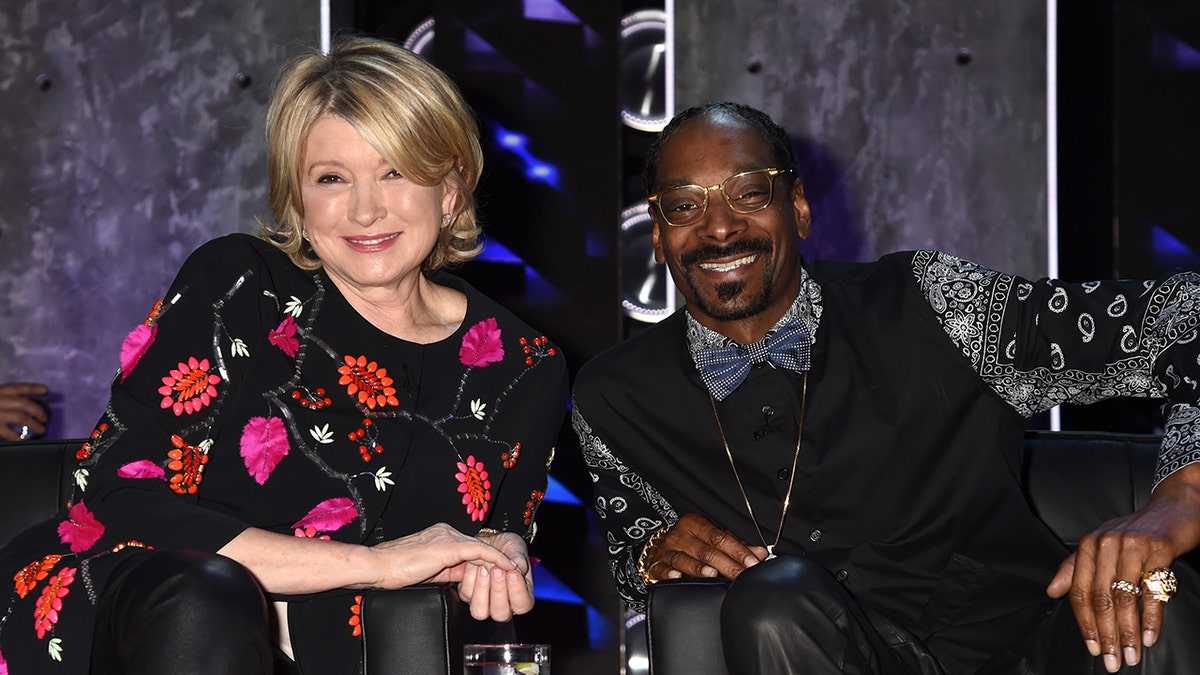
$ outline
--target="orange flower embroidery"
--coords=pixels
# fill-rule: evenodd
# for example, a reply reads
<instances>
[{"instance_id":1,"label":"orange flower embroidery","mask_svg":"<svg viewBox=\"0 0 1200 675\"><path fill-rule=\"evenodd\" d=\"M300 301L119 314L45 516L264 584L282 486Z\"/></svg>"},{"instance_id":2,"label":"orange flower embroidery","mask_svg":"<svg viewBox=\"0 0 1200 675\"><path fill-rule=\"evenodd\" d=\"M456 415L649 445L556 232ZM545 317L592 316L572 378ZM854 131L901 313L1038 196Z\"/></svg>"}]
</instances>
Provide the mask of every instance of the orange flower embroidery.
<instances>
[{"instance_id":1,"label":"orange flower embroidery","mask_svg":"<svg viewBox=\"0 0 1200 675\"><path fill-rule=\"evenodd\" d=\"M38 601L34 613L34 620L39 639L43 638L45 634L51 631L58 620L62 607L62 598L69 594L69 587L74 580L76 568L65 568L57 575L49 580Z\"/></svg>"},{"instance_id":2,"label":"orange flower embroidery","mask_svg":"<svg viewBox=\"0 0 1200 675\"><path fill-rule=\"evenodd\" d=\"M209 405L212 399L218 395L214 385L221 381L220 377L208 372L210 367L208 359L198 360L194 357L189 357L188 361L178 363L178 367L170 371L168 376L162 378L163 386L158 389L158 393L164 396L159 406L164 409L170 408L176 416L194 413Z\"/></svg>"},{"instance_id":3,"label":"orange flower embroidery","mask_svg":"<svg viewBox=\"0 0 1200 675\"><path fill-rule=\"evenodd\" d=\"M356 638L362 634L361 619L362 604L363 596L357 594L354 598L355 602L350 606L351 616L348 623L352 628L352 633Z\"/></svg>"},{"instance_id":4,"label":"orange flower embroidery","mask_svg":"<svg viewBox=\"0 0 1200 675\"><path fill-rule=\"evenodd\" d=\"M397 390L393 386L393 379L387 376L387 369L378 367L378 362L372 361L368 362L365 356L354 357L348 355L344 356L344 364L337 369L341 375L338 384L346 386L348 396L357 397L358 404L365 405L371 410L387 405L398 406L399 402L395 394Z\"/></svg>"},{"instance_id":5,"label":"orange flower embroidery","mask_svg":"<svg viewBox=\"0 0 1200 675\"><path fill-rule=\"evenodd\" d=\"M172 435L171 440L175 447L168 452L169 461L167 465L168 469L175 472L169 479L169 483L172 490L179 494L195 494L203 479L202 475L209 458L205 450L197 446L188 444L179 435Z\"/></svg>"},{"instance_id":6,"label":"orange flower embroidery","mask_svg":"<svg viewBox=\"0 0 1200 675\"><path fill-rule=\"evenodd\" d=\"M466 463L458 462L457 467L460 471L454 475L460 483L457 490L463 494L462 501L472 521L483 521L489 507L491 485L488 474L482 462L477 462L474 456L468 456Z\"/></svg>"},{"instance_id":7,"label":"orange flower embroidery","mask_svg":"<svg viewBox=\"0 0 1200 675\"><path fill-rule=\"evenodd\" d=\"M19 598L25 598L29 591L33 590L37 583L47 577L51 569L61 560L62 556L58 554L48 554L40 560L31 562L14 575L15 588Z\"/></svg>"}]
</instances>

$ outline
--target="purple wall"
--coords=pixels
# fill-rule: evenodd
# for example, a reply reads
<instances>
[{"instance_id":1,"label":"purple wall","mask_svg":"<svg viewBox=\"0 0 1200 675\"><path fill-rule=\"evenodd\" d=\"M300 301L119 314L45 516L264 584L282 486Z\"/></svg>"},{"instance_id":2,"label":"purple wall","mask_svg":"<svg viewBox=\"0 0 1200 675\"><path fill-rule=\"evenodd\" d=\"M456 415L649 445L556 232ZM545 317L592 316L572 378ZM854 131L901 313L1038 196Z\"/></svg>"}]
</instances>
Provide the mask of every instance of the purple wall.
<instances>
[{"instance_id":1,"label":"purple wall","mask_svg":"<svg viewBox=\"0 0 1200 675\"><path fill-rule=\"evenodd\" d=\"M267 215L263 121L271 77L286 57L319 40L316 1L254 3L235 0L147 3L136 0L31 0L0 4L0 179L5 197L0 203L0 382L21 379L41 380L54 390L52 435L70 437L88 434L103 408L123 336L146 316L189 251L214 235L256 229L255 217Z\"/></svg>"}]
</instances>

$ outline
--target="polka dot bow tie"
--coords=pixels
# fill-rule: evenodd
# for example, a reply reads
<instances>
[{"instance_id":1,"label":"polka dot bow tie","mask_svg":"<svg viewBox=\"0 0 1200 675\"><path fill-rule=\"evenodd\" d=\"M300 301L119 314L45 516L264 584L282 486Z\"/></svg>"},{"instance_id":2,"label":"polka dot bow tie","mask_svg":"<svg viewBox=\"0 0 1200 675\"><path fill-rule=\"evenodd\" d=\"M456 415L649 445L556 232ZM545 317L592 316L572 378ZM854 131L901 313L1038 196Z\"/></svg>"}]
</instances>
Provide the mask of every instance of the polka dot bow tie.
<instances>
[{"instance_id":1,"label":"polka dot bow tie","mask_svg":"<svg viewBox=\"0 0 1200 675\"><path fill-rule=\"evenodd\" d=\"M717 400L722 400L735 390L747 377L752 367L765 363L799 372L808 371L811 364L811 339L798 322L792 322L777 331L750 345L733 345L699 350L696 358L701 378Z\"/></svg>"}]
</instances>

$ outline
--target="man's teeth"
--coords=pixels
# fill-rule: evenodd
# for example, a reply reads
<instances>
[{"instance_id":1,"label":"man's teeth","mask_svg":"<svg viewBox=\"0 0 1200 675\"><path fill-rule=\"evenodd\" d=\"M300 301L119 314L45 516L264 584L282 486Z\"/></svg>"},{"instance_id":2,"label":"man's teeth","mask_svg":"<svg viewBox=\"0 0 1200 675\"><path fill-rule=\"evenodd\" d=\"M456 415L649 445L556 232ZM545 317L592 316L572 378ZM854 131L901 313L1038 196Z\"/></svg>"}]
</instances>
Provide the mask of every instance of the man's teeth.
<instances>
[{"instance_id":1,"label":"man's teeth","mask_svg":"<svg viewBox=\"0 0 1200 675\"><path fill-rule=\"evenodd\" d=\"M739 259L724 263L698 263L702 269L718 272L727 272L741 266L753 263L757 258L757 254L753 254Z\"/></svg>"}]
</instances>

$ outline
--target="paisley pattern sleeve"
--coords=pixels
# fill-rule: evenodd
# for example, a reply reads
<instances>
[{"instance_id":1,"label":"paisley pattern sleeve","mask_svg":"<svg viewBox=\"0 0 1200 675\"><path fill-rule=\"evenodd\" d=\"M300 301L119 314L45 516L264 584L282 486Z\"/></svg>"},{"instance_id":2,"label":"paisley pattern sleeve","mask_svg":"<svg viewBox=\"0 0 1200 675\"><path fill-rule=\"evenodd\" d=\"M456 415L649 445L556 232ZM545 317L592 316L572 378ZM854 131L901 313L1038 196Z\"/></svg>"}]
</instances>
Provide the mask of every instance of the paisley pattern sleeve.
<instances>
[{"instance_id":1,"label":"paisley pattern sleeve","mask_svg":"<svg viewBox=\"0 0 1200 675\"><path fill-rule=\"evenodd\" d=\"M1169 407L1155 484L1185 464L1200 461L1200 340L1200 274L1185 271L1156 281L1113 280L1072 284L1049 278L1033 281L1006 274L943 253L921 250L913 256L914 275L943 329L988 385L1025 417L1065 402L1085 404L1119 396L1165 398Z\"/></svg>"},{"instance_id":2,"label":"paisley pattern sleeve","mask_svg":"<svg viewBox=\"0 0 1200 675\"><path fill-rule=\"evenodd\" d=\"M572 424L580 443L584 459L594 484L595 510L604 523L599 528L605 532L610 571L615 579L618 592L632 611L645 612L646 587L638 572L638 559L644 541L659 528L671 525L678 520L678 516L670 504L649 484L617 457L585 419L577 403L572 407Z\"/></svg>"}]
</instances>

